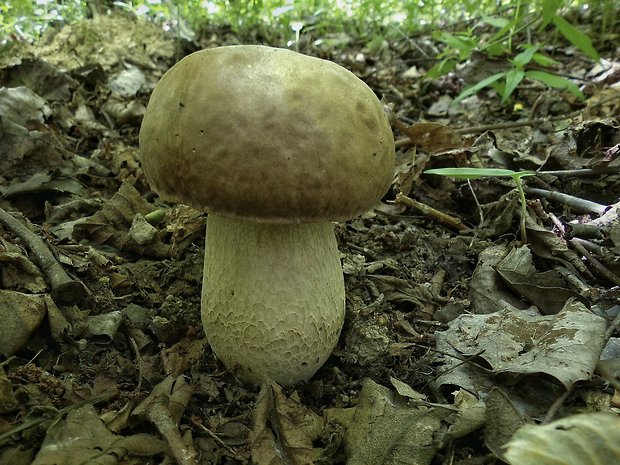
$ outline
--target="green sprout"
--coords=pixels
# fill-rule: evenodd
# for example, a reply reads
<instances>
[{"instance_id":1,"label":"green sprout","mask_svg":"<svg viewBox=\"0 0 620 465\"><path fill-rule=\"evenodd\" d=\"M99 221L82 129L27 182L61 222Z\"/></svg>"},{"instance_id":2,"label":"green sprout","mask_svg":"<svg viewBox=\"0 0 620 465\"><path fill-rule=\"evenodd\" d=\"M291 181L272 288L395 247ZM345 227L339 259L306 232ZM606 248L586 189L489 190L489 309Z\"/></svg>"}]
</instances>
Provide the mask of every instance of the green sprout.
<instances>
[{"instance_id":1,"label":"green sprout","mask_svg":"<svg viewBox=\"0 0 620 465\"><path fill-rule=\"evenodd\" d=\"M467 180L476 179L482 177L511 177L515 184L519 193L521 208L520 223L521 237L523 243L527 242L527 237L525 225L526 212L526 199L521 178L537 174L532 171L521 171L517 172L509 169L483 168L442 168L440 169L432 169L424 171L427 174L433 174Z\"/></svg>"}]
</instances>

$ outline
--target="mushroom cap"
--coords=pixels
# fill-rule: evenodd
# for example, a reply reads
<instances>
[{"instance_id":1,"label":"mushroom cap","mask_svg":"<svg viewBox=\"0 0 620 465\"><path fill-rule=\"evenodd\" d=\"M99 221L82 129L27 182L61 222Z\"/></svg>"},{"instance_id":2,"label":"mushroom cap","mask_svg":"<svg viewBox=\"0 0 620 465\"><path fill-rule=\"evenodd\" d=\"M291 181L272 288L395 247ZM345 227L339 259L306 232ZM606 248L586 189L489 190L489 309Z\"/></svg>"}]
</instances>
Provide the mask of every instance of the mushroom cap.
<instances>
[{"instance_id":1,"label":"mushroom cap","mask_svg":"<svg viewBox=\"0 0 620 465\"><path fill-rule=\"evenodd\" d=\"M333 221L349 219L371 208L389 188L393 175L395 153L393 135L382 105L370 88L352 73L337 64L284 49L250 45L217 47L196 52L181 60L164 75L153 91L140 131L140 146L143 168L151 187L165 199L229 217L272 223Z\"/></svg>"}]
</instances>

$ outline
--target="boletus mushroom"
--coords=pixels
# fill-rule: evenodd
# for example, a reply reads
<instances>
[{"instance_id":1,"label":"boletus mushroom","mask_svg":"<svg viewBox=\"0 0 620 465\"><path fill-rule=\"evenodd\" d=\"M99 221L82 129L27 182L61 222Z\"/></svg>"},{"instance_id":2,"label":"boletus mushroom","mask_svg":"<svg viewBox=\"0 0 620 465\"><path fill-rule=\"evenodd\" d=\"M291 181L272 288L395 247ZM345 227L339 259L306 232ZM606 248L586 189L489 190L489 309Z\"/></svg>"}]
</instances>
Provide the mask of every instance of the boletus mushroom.
<instances>
[{"instance_id":1,"label":"boletus mushroom","mask_svg":"<svg viewBox=\"0 0 620 465\"><path fill-rule=\"evenodd\" d=\"M226 366L237 369L244 380L256 384L267 378L286 386L310 378L329 357L339 337L345 314L344 281L332 222L350 219L370 209L382 197L391 183L394 167L394 140L383 107L371 89L353 74L338 64L282 49L260 46L228 46L195 52L181 60L162 77L152 93L140 131L141 164L151 186L162 198L208 212L202 295L202 320L209 344Z\"/></svg>"}]
</instances>

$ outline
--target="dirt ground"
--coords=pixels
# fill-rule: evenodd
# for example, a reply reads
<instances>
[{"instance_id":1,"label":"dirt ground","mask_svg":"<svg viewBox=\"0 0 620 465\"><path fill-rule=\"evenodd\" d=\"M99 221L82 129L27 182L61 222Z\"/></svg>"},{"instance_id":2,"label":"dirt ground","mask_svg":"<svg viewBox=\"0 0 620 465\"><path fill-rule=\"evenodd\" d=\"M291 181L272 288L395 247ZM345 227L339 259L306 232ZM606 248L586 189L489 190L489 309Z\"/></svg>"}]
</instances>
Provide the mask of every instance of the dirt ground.
<instances>
[{"instance_id":1,"label":"dirt ground","mask_svg":"<svg viewBox=\"0 0 620 465\"><path fill-rule=\"evenodd\" d=\"M398 151L393 185L374 211L335 227L346 284L346 322L334 354L310 381L287 389L267 382L260 389L244 385L216 359L205 340L199 316L206 214L164 202L151 192L140 166L138 131L152 89L164 72L186 54L202 48L241 43L277 44L262 36L238 37L229 30L205 29L189 40L121 15L91 20L47 33L36 46L18 45L0 58L0 290L0 464L7 464L365 464L501 464L509 441L524 424L545 424L570 415L598 412L592 437L618 444L620 403L620 290L619 156L620 152L620 50L601 50L604 60L597 65L566 46L546 49L557 61L557 73L574 78L586 96L585 102L532 81L519 86L512 102L503 105L490 89L451 105L463 88L507 65L479 55L445 77L433 81L421 79L437 49L427 38L367 42L341 33L319 38L302 35L298 51L335 61L354 72L380 96L390 112ZM522 178L527 204L526 215L511 177L484 177L469 180L423 174L428 168L478 167L537 171L536 175ZM545 447L553 451L557 440L541 433Z\"/></svg>"}]
</instances>

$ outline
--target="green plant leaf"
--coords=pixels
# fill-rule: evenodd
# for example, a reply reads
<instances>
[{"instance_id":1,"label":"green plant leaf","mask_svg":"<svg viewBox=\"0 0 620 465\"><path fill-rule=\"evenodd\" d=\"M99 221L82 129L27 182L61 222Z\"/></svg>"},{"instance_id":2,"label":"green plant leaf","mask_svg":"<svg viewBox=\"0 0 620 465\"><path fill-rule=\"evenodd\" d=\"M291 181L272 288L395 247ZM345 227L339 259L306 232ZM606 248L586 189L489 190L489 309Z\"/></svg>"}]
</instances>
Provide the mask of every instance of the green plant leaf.
<instances>
[{"instance_id":1,"label":"green plant leaf","mask_svg":"<svg viewBox=\"0 0 620 465\"><path fill-rule=\"evenodd\" d=\"M481 13L481 15L482 19L485 23L498 28L503 28L507 26L510 22L508 19L497 17L489 16L483 13Z\"/></svg>"},{"instance_id":2,"label":"green plant leaf","mask_svg":"<svg viewBox=\"0 0 620 465\"><path fill-rule=\"evenodd\" d=\"M539 65L544 67L548 67L559 63L559 62L543 54L537 53L535 53L533 57L533 61Z\"/></svg>"},{"instance_id":3,"label":"green plant leaf","mask_svg":"<svg viewBox=\"0 0 620 465\"><path fill-rule=\"evenodd\" d=\"M526 71L525 75L530 78L540 81L550 87L561 89L565 89L575 96L580 99L585 99L584 95L574 83L563 77L542 71Z\"/></svg>"},{"instance_id":4,"label":"green plant leaf","mask_svg":"<svg viewBox=\"0 0 620 465\"><path fill-rule=\"evenodd\" d=\"M436 39L444 43L450 47L458 51L460 59L463 60L467 59L470 55L472 50L478 45L476 41L472 38L464 35L454 35L446 32L442 32L435 35Z\"/></svg>"},{"instance_id":5,"label":"green plant leaf","mask_svg":"<svg viewBox=\"0 0 620 465\"><path fill-rule=\"evenodd\" d=\"M519 172L507 169L489 168L442 168L438 169L432 169L424 171L425 174L433 174L452 177L462 179L476 179L482 177L507 177L518 178L535 175L537 173L530 171L519 171Z\"/></svg>"},{"instance_id":6,"label":"green plant leaf","mask_svg":"<svg viewBox=\"0 0 620 465\"><path fill-rule=\"evenodd\" d=\"M506 75L506 72L500 72L502 73L497 73L484 79L476 84L470 86L465 89L458 95L454 101L454 103L458 103L467 97L477 92L483 88L488 86L497 81Z\"/></svg>"},{"instance_id":7,"label":"green plant leaf","mask_svg":"<svg viewBox=\"0 0 620 465\"><path fill-rule=\"evenodd\" d=\"M515 89L523 79L525 74L523 70L519 69L512 69L506 73L506 82L504 90L502 97L502 103L505 103L509 97Z\"/></svg>"},{"instance_id":8,"label":"green plant leaf","mask_svg":"<svg viewBox=\"0 0 620 465\"><path fill-rule=\"evenodd\" d=\"M524 51L520 53L514 57L513 62L517 67L522 68L531 61L537 51L539 47L538 45L534 45L529 47Z\"/></svg>"},{"instance_id":9,"label":"green plant leaf","mask_svg":"<svg viewBox=\"0 0 620 465\"><path fill-rule=\"evenodd\" d=\"M590 58L597 61L601 58L593 46L590 38L559 15L553 15L553 22L564 37Z\"/></svg>"},{"instance_id":10,"label":"green plant leaf","mask_svg":"<svg viewBox=\"0 0 620 465\"><path fill-rule=\"evenodd\" d=\"M499 42L488 45L484 50L489 57L495 57L509 54L509 50L506 44Z\"/></svg>"},{"instance_id":11,"label":"green plant leaf","mask_svg":"<svg viewBox=\"0 0 620 465\"><path fill-rule=\"evenodd\" d=\"M496 44L503 44L504 48L509 49L508 44L508 39L511 35L511 31L519 25L519 18L514 18L509 21L499 30L490 38L488 39L487 43L490 43L492 46ZM485 49L489 49L489 46L486 46Z\"/></svg>"},{"instance_id":12,"label":"green plant leaf","mask_svg":"<svg viewBox=\"0 0 620 465\"><path fill-rule=\"evenodd\" d=\"M563 2L563 0L542 0L541 5L542 9L543 27L547 25L552 21L554 16L556 12Z\"/></svg>"},{"instance_id":13,"label":"green plant leaf","mask_svg":"<svg viewBox=\"0 0 620 465\"><path fill-rule=\"evenodd\" d=\"M456 67L457 62L452 59L443 59L435 64L426 74L427 78L435 79L446 74L451 71Z\"/></svg>"}]
</instances>

